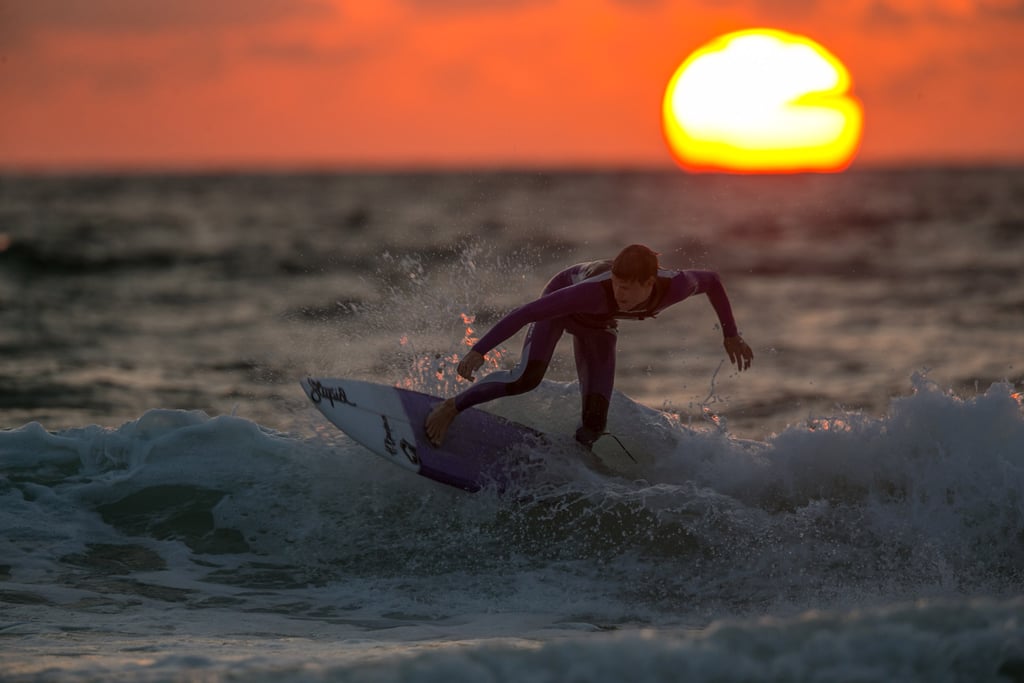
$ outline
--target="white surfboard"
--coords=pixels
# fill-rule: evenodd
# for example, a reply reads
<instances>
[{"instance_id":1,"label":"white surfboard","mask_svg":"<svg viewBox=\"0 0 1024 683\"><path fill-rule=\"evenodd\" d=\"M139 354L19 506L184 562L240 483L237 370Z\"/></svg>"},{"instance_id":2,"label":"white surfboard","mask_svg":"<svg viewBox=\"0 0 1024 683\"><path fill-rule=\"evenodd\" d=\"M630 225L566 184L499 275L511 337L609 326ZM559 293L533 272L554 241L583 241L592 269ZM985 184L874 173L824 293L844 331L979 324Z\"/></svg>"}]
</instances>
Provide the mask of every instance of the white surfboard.
<instances>
[{"instance_id":1,"label":"white surfboard","mask_svg":"<svg viewBox=\"0 0 1024 683\"><path fill-rule=\"evenodd\" d=\"M476 491L487 486L503 489L522 472L526 454L529 449L546 442L542 434L525 426L474 408L461 411L443 444L436 448L429 442L423 427L427 414L443 399L418 392L364 381L330 378L306 378L300 382L307 396L326 418L350 437L389 462L427 478L468 491Z\"/></svg>"}]
</instances>

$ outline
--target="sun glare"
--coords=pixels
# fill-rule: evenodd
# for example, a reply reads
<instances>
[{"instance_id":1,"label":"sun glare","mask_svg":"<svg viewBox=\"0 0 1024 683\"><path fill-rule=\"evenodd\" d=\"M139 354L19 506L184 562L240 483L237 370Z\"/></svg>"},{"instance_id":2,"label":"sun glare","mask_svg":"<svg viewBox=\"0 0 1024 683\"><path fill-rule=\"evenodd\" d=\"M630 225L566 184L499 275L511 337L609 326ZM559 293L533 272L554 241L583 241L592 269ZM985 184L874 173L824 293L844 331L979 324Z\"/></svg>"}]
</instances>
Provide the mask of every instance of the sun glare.
<instances>
[{"instance_id":1,"label":"sun glare","mask_svg":"<svg viewBox=\"0 0 1024 683\"><path fill-rule=\"evenodd\" d=\"M668 84L663 103L663 131L672 154L684 169L692 171L720 171L744 173L777 173L811 171L838 172L850 166L860 141L864 114L858 100L850 94L850 75L842 63L825 48L808 38L772 29L752 29L721 36L694 52L677 70Z\"/></svg>"}]
</instances>

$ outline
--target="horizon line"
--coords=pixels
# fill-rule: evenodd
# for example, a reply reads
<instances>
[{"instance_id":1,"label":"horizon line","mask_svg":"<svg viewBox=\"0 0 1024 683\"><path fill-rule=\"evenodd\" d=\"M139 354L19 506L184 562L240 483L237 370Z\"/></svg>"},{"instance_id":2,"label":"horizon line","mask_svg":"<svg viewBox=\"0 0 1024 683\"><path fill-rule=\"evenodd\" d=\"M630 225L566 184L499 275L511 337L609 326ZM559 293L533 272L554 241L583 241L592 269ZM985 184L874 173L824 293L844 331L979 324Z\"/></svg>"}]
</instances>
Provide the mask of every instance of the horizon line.
<instances>
[{"instance_id":1,"label":"horizon line","mask_svg":"<svg viewBox=\"0 0 1024 683\"><path fill-rule=\"evenodd\" d=\"M235 175L408 175L426 174L451 175L476 174L545 174L628 173L647 174L676 173L689 176L736 176L839 175L862 172L944 170L1007 170L1024 169L1024 159L980 158L976 160L957 159L924 161L920 160L855 162L845 169L834 171L810 171L739 173L724 171L691 171L670 163L592 163L576 162L554 163L483 163L471 164L408 162L404 163L297 162L258 162L121 163L69 164L0 164L0 177L118 176Z\"/></svg>"}]
</instances>

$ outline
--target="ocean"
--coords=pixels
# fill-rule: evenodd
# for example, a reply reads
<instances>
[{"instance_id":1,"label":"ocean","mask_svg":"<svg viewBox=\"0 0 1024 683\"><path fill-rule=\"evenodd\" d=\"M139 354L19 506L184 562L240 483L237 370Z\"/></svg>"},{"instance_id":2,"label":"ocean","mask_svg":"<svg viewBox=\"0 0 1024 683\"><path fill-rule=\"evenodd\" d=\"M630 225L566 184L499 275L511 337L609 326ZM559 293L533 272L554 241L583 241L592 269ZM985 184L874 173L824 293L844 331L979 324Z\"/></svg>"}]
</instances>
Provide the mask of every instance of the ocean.
<instances>
[{"instance_id":1,"label":"ocean","mask_svg":"<svg viewBox=\"0 0 1024 683\"><path fill-rule=\"evenodd\" d=\"M857 169L838 175L726 176L651 170L0 175L0 681L673 681L1024 682L1024 168ZM563 448L537 446L538 477L514 491L464 493L391 466L330 426L297 384L305 375L362 379L449 396L460 388L453 366L468 344L571 263L610 257L634 241L656 248L665 266L719 271L755 363L741 374L728 364L707 298L696 296L647 321L622 323L610 431L595 450L615 476L600 476ZM486 405L486 409L570 441L580 404L569 342L563 341L547 378L535 392ZM489 357L489 369L506 368L518 360L522 332Z\"/></svg>"}]
</instances>

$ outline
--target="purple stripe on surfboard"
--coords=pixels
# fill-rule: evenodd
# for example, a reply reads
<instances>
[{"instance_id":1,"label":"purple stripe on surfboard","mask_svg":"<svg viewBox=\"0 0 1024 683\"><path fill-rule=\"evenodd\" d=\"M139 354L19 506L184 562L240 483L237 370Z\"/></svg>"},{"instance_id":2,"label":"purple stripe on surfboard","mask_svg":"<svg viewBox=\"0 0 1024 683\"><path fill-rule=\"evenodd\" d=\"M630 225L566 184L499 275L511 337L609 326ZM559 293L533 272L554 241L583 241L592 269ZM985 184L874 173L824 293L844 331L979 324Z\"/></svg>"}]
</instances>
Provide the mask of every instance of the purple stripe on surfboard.
<instances>
[{"instance_id":1,"label":"purple stripe on surfboard","mask_svg":"<svg viewBox=\"0 0 1024 683\"><path fill-rule=\"evenodd\" d=\"M417 392L398 389L402 405L414 429L420 466L419 474L443 483L470 491L475 491L492 482L501 489L514 479L519 460L511 449L518 444L537 444L543 441L542 434L524 426L474 408L467 409L457 416L440 448L435 448L430 444L422 427L428 414L441 399Z\"/></svg>"}]
</instances>

